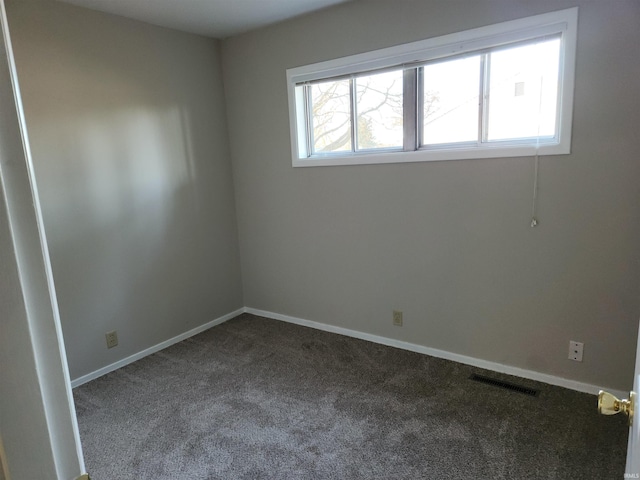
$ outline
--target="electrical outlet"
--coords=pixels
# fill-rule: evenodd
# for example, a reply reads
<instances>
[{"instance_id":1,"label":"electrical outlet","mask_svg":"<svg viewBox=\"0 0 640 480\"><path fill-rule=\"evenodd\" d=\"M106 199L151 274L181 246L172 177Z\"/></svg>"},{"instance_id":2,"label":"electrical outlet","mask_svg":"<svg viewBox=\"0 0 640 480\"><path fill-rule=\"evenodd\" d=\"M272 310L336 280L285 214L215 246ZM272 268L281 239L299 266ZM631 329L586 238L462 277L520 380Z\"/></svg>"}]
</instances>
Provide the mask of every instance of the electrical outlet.
<instances>
[{"instance_id":1,"label":"electrical outlet","mask_svg":"<svg viewBox=\"0 0 640 480\"><path fill-rule=\"evenodd\" d=\"M107 348L112 348L118 345L118 340L117 331L113 331L105 333Z\"/></svg>"},{"instance_id":2,"label":"electrical outlet","mask_svg":"<svg viewBox=\"0 0 640 480\"><path fill-rule=\"evenodd\" d=\"M575 361L582 362L583 358L583 352L584 344L579 342L573 341L569 341L569 353L568 358Z\"/></svg>"},{"instance_id":3,"label":"electrical outlet","mask_svg":"<svg viewBox=\"0 0 640 480\"><path fill-rule=\"evenodd\" d=\"M402 326L403 324L403 312L398 310L394 310L393 313L393 324L396 326Z\"/></svg>"}]
</instances>

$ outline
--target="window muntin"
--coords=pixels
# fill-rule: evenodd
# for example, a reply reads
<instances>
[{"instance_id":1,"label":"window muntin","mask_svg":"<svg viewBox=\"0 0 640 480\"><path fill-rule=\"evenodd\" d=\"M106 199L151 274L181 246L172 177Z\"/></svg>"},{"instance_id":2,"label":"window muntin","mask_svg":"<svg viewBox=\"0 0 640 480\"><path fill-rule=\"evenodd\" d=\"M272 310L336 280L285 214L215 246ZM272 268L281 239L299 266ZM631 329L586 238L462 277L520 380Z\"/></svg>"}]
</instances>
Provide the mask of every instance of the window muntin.
<instances>
[{"instance_id":1,"label":"window muntin","mask_svg":"<svg viewBox=\"0 0 640 480\"><path fill-rule=\"evenodd\" d=\"M420 68L419 74L422 79L420 98L422 117L420 146L425 148L444 145L452 147L467 142L472 142L479 146L486 142L509 141L524 142L532 140L546 142L557 137L559 59L561 37L544 37L488 50L478 54L432 62Z\"/></svg>"},{"instance_id":2,"label":"window muntin","mask_svg":"<svg viewBox=\"0 0 640 480\"><path fill-rule=\"evenodd\" d=\"M395 69L357 75L350 78L342 78L310 83L304 86L304 94L308 103L307 116L310 127L307 131L310 156L350 152L402 149L404 133L403 126L403 69Z\"/></svg>"},{"instance_id":3,"label":"window muntin","mask_svg":"<svg viewBox=\"0 0 640 480\"><path fill-rule=\"evenodd\" d=\"M570 147L577 18L577 7L408 44L287 70L293 161L294 166L334 165L368 163L386 163L531 155L537 152L542 155L569 154ZM349 107L351 142L340 150L320 151L312 141L309 94L316 83L341 80L349 83ZM365 79L383 77L393 71L398 80L402 74L402 110L397 102L392 106L385 101L378 111L367 107L365 102L375 94L370 90L363 96ZM450 69L467 64L468 71L439 84L431 74L439 69ZM436 106L429 92L438 86L441 119L433 115ZM546 62L542 67L531 59L540 57ZM371 136L372 124L383 131ZM531 74L531 67L537 64L537 77ZM470 64L480 65L472 76ZM467 93L467 98L454 94L456 90ZM514 58L531 60L518 65ZM465 111L456 121L455 114ZM399 88L399 80L392 85Z\"/></svg>"}]
</instances>

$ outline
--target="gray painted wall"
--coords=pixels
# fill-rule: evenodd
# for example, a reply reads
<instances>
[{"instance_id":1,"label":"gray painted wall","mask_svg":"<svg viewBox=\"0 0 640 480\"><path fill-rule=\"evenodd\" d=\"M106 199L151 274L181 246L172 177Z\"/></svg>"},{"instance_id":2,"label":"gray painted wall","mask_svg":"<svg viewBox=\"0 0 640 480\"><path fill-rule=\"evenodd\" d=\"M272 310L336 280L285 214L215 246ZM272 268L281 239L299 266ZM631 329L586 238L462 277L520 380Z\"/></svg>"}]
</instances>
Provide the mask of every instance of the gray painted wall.
<instances>
[{"instance_id":1,"label":"gray painted wall","mask_svg":"<svg viewBox=\"0 0 640 480\"><path fill-rule=\"evenodd\" d=\"M223 41L222 56L237 204L245 302L247 306L371 333L534 371L621 390L631 387L640 302L640 215L640 167L638 126L640 122L640 64L636 46L640 44L640 3L633 0L600 1L520 0L416 1L369 1L350 3ZM303 168L291 168L285 69L567 7L580 5L572 155L540 158L539 227L529 228L534 166L533 158L495 159L412 164ZM584 363L568 361L568 341L585 342ZM392 327L392 309L404 310L405 327Z\"/></svg>"},{"instance_id":2,"label":"gray painted wall","mask_svg":"<svg viewBox=\"0 0 640 480\"><path fill-rule=\"evenodd\" d=\"M10 1L8 13L56 285L71 377L77 378L240 308L243 304L233 190L218 45L217 41L53 2ZM107 351L104 335L109 330L118 330L120 346Z\"/></svg>"}]
</instances>

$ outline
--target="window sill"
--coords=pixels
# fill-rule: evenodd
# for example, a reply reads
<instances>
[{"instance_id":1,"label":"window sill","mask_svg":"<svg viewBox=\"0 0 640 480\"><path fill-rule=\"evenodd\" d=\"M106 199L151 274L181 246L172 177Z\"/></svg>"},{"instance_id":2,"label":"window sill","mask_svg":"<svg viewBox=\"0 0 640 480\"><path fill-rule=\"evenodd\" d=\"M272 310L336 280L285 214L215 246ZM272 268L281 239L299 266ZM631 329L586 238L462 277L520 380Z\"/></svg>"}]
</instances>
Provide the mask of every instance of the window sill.
<instances>
[{"instance_id":1,"label":"window sill","mask_svg":"<svg viewBox=\"0 0 640 480\"><path fill-rule=\"evenodd\" d=\"M440 149L435 148L404 152L382 152L378 153L370 152L328 155L299 158L294 154L292 166L297 167L341 166L350 165L383 164L406 163L495 158L522 157L532 157L537 154L541 156L570 154L570 145L556 144L546 144L538 147L534 145L508 146L503 145L487 146L481 148L473 147L467 147Z\"/></svg>"}]
</instances>

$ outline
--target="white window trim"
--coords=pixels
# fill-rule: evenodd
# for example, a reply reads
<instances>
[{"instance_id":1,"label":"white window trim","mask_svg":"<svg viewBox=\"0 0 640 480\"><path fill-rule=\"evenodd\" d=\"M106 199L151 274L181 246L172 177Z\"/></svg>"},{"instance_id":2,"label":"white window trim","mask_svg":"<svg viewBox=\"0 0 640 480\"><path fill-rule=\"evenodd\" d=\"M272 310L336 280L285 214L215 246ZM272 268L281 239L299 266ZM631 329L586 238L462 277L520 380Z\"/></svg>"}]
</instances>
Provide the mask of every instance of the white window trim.
<instances>
[{"instance_id":1,"label":"white window trim","mask_svg":"<svg viewBox=\"0 0 640 480\"><path fill-rule=\"evenodd\" d=\"M575 70L575 57L577 37L578 7L567 9L524 18L433 38L290 69L286 72L288 95L292 161L293 167L369 164L417 162L466 159L569 154L570 150ZM537 37L555 33L562 33L560 52L558 140L552 144L526 145L504 144L440 148L395 152L353 152L309 157L306 150L306 124L304 108L296 108L302 104L302 88L295 85L304 82L432 60Z\"/></svg>"}]
</instances>

